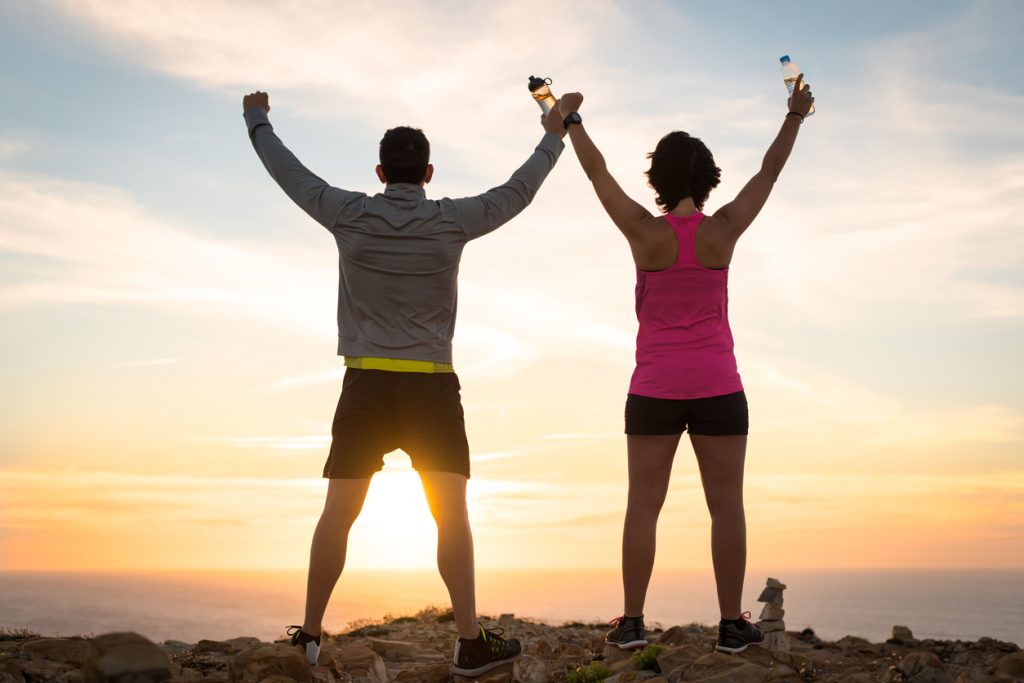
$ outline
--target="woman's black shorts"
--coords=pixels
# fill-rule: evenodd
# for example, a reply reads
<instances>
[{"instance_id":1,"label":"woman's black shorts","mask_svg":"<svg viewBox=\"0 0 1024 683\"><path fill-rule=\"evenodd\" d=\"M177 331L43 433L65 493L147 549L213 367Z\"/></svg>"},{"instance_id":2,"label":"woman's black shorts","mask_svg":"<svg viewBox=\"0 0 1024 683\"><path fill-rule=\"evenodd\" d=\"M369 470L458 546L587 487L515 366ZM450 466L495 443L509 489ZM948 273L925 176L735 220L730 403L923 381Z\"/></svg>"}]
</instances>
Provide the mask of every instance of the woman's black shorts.
<instances>
[{"instance_id":1,"label":"woman's black shorts","mask_svg":"<svg viewBox=\"0 0 1024 683\"><path fill-rule=\"evenodd\" d=\"M458 378L455 373L435 373L401 372L347 368L332 427L332 444L322 475L327 478L357 479L369 477L383 468L383 455L399 448L409 454L413 467L418 471L437 471L454 473L469 477L469 452Z\"/></svg>"},{"instance_id":2,"label":"woman's black shorts","mask_svg":"<svg viewBox=\"0 0 1024 683\"><path fill-rule=\"evenodd\" d=\"M625 409L625 433L632 435L672 435L688 431L692 435L722 436L727 435L747 435L749 426L747 401L743 390L730 394L705 398L676 400L649 397L632 394L628 394Z\"/></svg>"}]
</instances>

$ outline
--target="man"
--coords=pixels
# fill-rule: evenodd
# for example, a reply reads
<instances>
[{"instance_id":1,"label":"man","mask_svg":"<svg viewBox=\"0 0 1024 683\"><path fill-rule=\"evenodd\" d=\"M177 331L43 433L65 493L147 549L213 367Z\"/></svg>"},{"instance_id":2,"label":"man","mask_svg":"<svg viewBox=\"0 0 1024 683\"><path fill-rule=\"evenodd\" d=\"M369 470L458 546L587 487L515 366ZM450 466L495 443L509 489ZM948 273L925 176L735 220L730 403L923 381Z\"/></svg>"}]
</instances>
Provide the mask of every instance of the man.
<instances>
[{"instance_id":1,"label":"man","mask_svg":"<svg viewBox=\"0 0 1024 683\"><path fill-rule=\"evenodd\" d=\"M269 174L296 204L332 233L339 249L338 354L345 357L346 373L332 428L332 443L323 474L329 481L325 507L314 534L311 548L304 623L289 629L293 644L303 647L310 664L316 664L319 655L323 616L331 593L343 569L349 530L361 510L373 473L383 468L383 455L401 447L419 473L438 532L437 566L450 594L458 633L452 672L473 677L513 659L521 652L519 641L505 639L479 625L476 618L472 536L466 508L466 483L471 470L458 379L452 367L451 347L456 313L458 268L464 244L501 226L528 205L561 154L565 132L560 115L543 118L544 135L533 153L505 184L472 198L428 200L423 187L432 179L428 140L420 130L401 126L387 131L381 142L377 178L386 185L383 193L372 196L333 187L305 168L276 136L267 116L270 109L267 92L256 92L243 97L244 116L252 143Z\"/></svg>"}]
</instances>

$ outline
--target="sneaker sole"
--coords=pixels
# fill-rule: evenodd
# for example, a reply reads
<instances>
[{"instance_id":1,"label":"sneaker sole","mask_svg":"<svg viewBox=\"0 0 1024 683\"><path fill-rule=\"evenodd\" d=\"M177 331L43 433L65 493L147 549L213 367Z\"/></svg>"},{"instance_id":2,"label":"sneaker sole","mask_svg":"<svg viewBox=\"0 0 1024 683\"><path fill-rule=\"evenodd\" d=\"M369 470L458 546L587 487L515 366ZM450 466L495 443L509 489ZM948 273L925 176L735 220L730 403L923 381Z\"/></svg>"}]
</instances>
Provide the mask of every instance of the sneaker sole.
<instances>
[{"instance_id":1,"label":"sneaker sole","mask_svg":"<svg viewBox=\"0 0 1024 683\"><path fill-rule=\"evenodd\" d=\"M491 670L506 664L512 663L519 654L504 659L495 661L473 669L468 669L459 667L453 664L451 670L453 674L464 676L477 676Z\"/></svg>"},{"instance_id":2,"label":"sneaker sole","mask_svg":"<svg viewBox=\"0 0 1024 683\"><path fill-rule=\"evenodd\" d=\"M765 641L757 641L759 642L748 643L736 648L720 645L715 646L716 651L728 653L733 654L739 653L745 651L749 646L754 645L761 645Z\"/></svg>"},{"instance_id":3,"label":"sneaker sole","mask_svg":"<svg viewBox=\"0 0 1024 683\"><path fill-rule=\"evenodd\" d=\"M614 645L623 650L630 649L637 649L645 647L650 643L646 640L638 640L623 642L623 643L605 640L607 645Z\"/></svg>"}]
</instances>

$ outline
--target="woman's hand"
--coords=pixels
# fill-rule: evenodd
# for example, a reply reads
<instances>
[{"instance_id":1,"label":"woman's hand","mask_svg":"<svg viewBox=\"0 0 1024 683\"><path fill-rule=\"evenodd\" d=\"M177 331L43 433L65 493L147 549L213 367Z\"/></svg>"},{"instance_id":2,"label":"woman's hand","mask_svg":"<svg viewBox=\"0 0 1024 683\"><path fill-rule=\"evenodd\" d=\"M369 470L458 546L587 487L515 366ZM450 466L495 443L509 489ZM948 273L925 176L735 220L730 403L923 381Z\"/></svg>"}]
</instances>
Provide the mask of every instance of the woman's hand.
<instances>
[{"instance_id":1,"label":"woman's hand","mask_svg":"<svg viewBox=\"0 0 1024 683\"><path fill-rule=\"evenodd\" d=\"M266 92L258 91L243 97L243 111L244 111L250 108L262 108L265 112L269 113L270 108L269 103L269 97Z\"/></svg>"},{"instance_id":2,"label":"woman's hand","mask_svg":"<svg viewBox=\"0 0 1024 683\"><path fill-rule=\"evenodd\" d=\"M794 86L794 90L788 101L789 111L798 113L803 117L807 115L814 101L814 98L809 88L803 81L804 76L801 72Z\"/></svg>"},{"instance_id":3,"label":"woman's hand","mask_svg":"<svg viewBox=\"0 0 1024 683\"><path fill-rule=\"evenodd\" d=\"M559 102L559 106L563 117L571 113L579 110L584 98L582 94L577 92L563 94Z\"/></svg>"}]
</instances>

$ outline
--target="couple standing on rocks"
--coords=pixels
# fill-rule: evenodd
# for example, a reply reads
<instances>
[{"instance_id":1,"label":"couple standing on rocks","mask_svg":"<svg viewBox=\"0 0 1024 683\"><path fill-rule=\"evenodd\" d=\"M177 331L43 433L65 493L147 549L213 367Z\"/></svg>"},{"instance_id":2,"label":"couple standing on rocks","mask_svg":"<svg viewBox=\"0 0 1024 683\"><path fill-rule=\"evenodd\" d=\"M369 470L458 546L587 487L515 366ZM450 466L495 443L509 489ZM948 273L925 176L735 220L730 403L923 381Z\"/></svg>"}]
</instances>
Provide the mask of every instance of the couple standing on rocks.
<instances>
[{"instance_id":1,"label":"couple standing on rocks","mask_svg":"<svg viewBox=\"0 0 1024 683\"><path fill-rule=\"evenodd\" d=\"M449 592L459 635L454 650L452 672L473 677L516 658L521 643L478 625L475 604L473 541L465 502L470 460L458 379L451 364L459 263L465 244L506 224L529 204L562 152L566 133L604 209L629 242L637 270L636 309L639 322L635 368L625 406L629 483L622 547L624 610L605 640L624 649L647 645L642 612L654 561L657 519L667 492L672 462L683 431L689 431L712 521L712 554L721 614L717 650L736 653L765 638L740 607L746 560L746 536L742 484L748 425L747 403L737 369L727 314L727 275L736 242L761 210L791 151L814 97L798 83L781 127L760 168L733 200L707 216L701 211L721 173L702 141L678 130L663 137L650 157L649 181L662 214L657 217L622 192L579 116L582 94L567 93L542 120L544 134L533 153L506 183L474 197L428 200L423 189L433 176L427 139L421 130L403 126L389 129L381 140L376 175L386 188L374 196L333 187L307 169L281 142L270 123L268 93L256 92L243 97L244 116L252 144L270 175L296 204L332 233L339 251L338 350L347 367L332 427L332 443L322 476L329 479L325 506L312 539L304 622L288 631L313 665L319 656L323 614L345 562L348 533L362 507L373 473L383 468L383 455L400 447L408 454L421 479L438 531L438 568Z\"/></svg>"}]
</instances>

